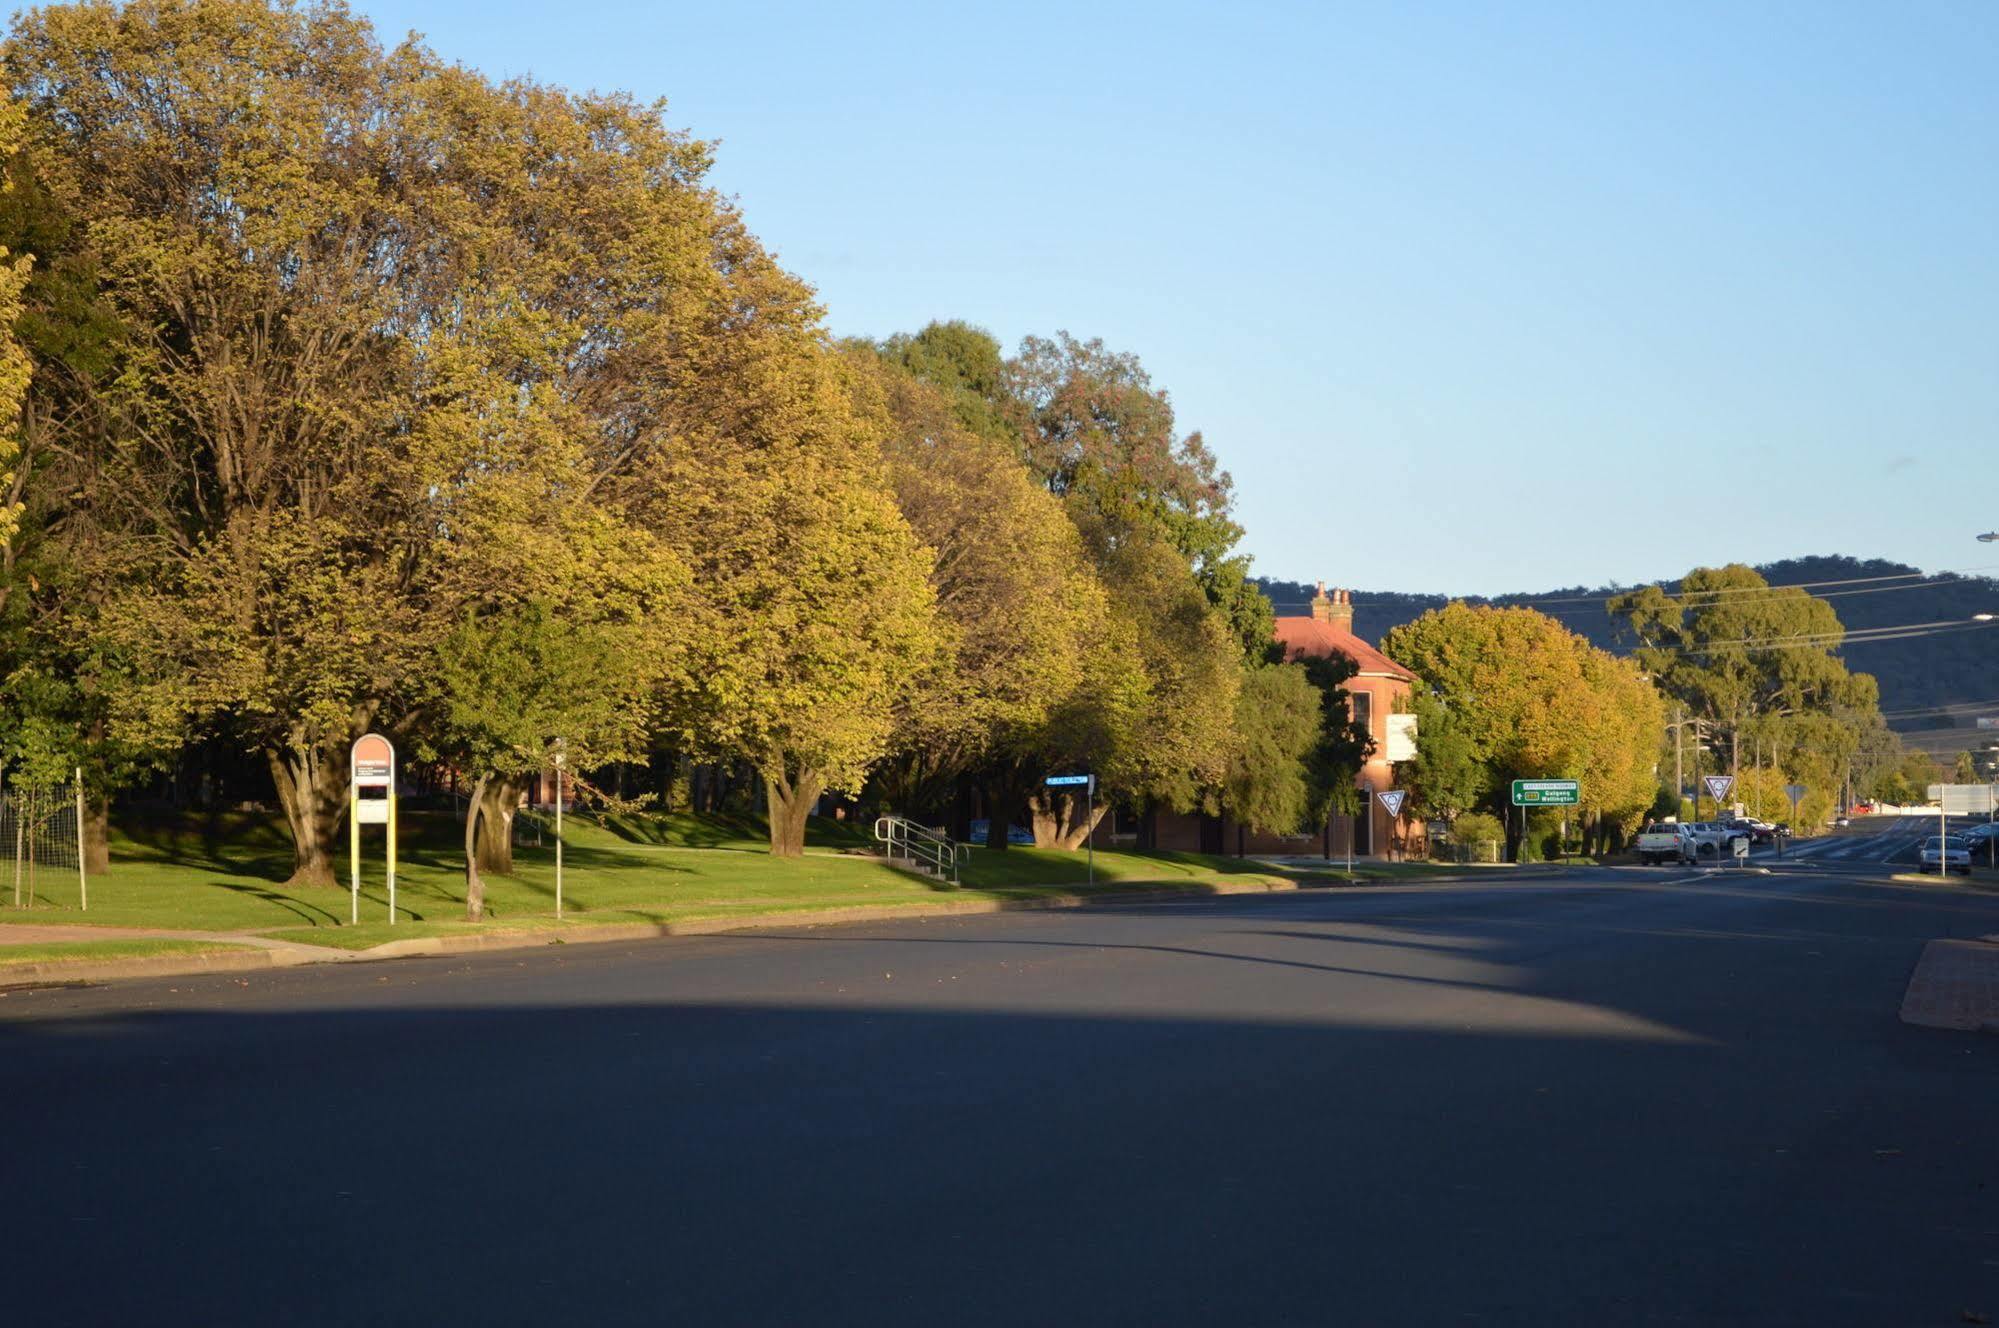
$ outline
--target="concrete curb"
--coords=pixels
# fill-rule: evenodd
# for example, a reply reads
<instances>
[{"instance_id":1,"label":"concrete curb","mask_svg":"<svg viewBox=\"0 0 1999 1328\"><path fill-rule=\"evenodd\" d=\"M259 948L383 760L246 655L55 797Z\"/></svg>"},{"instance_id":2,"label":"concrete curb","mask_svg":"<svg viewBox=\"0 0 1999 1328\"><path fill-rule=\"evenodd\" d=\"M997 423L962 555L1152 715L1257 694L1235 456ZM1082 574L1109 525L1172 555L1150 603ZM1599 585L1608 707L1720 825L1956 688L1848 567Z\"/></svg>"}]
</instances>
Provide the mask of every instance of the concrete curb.
<instances>
[{"instance_id":1,"label":"concrete curb","mask_svg":"<svg viewBox=\"0 0 1999 1328\"><path fill-rule=\"evenodd\" d=\"M822 909L735 914L662 923L605 923L390 941L360 951L273 941L266 938L216 936L217 943L250 946L241 954L220 953L207 956L164 956L90 962L51 962L0 968L0 990L120 979L207 975L329 964L539 948L559 944L595 944L685 936L712 935L774 927L806 927L865 922L1069 909L1089 906L1196 900L1247 894L1293 893L1303 888L1405 888L1438 884L1483 883L1491 878L1483 873L1348 882L1327 877L1210 882L1202 888L1156 888L1109 892L1064 892L1026 899L946 899L910 905L859 905ZM1557 874L1555 864L1530 864L1523 872L1533 877Z\"/></svg>"},{"instance_id":2,"label":"concrete curb","mask_svg":"<svg viewBox=\"0 0 1999 1328\"><path fill-rule=\"evenodd\" d=\"M0 992L13 988L89 983L128 978L190 976L260 971L350 960L354 957L333 952L323 956L292 949L266 949L230 941L237 949L203 955L178 954L81 961L51 961L28 964L0 966Z\"/></svg>"}]
</instances>

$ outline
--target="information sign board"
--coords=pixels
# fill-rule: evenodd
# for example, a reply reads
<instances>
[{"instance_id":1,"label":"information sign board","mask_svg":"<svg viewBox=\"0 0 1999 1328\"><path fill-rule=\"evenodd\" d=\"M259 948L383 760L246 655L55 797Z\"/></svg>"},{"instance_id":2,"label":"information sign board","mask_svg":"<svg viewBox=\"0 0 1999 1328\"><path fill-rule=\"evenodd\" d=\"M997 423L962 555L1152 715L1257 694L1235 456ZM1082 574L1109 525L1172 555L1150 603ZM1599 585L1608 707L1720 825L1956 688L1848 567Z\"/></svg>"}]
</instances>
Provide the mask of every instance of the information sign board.
<instances>
[{"instance_id":1,"label":"information sign board","mask_svg":"<svg viewBox=\"0 0 1999 1328\"><path fill-rule=\"evenodd\" d=\"M1513 806L1566 806L1579 804L1579 782L1574 780L1547 779L1512 780L1511 799Z\"/></svg>"}]
</instances>

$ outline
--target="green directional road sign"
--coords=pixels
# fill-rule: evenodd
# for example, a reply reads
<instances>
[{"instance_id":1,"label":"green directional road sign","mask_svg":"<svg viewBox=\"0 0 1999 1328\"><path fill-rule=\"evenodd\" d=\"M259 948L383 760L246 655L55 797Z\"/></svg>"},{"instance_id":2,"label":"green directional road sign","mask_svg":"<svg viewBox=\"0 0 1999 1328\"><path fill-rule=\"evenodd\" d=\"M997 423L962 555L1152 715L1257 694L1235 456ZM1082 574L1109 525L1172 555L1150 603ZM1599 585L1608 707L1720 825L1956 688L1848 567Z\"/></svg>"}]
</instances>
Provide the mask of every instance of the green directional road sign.
<instances>
[{"instance_id":1,"label":"green directional road sign","mask_svg":"<svg viewBox=\"0 0 1999 1328\"><path fill-rule=\"evenodd\" d=\"M1579 804L1579 782L1574 780L1546 779L1512 780L1512 806L1566 806Z\"/></svg>"}]
</instances>

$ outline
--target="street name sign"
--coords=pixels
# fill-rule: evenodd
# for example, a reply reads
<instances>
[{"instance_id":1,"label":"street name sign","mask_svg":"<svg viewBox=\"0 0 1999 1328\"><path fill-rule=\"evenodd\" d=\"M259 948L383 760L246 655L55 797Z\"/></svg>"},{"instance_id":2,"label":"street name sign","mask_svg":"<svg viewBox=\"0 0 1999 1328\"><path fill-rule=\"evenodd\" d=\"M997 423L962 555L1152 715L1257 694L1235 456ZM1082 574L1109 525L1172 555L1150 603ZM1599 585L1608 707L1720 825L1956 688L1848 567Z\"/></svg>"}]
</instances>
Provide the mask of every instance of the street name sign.
<instances>
[{"instance_id":1,"label":"street name sign","mask_svg":"<svg viewBox=\"0 0 1999 1328\"><path fill-rule=\"evenodd\" d=\"M1548 779L1512 780L1512 806L1566 806L1579 804L1579 782L1574 780Z\"/></svg>"},{"instance_id":2,"label":"street name sign","mask_svg":"<svg viewBox=\"0 0 1999 1328\"><path fill-rule=\"evenodd\" d=\"M1726 775L1712 775L1704 777L1704 784L1710 796L1718 805L1726 799L1735 781L1734 776Z\"/></svg>"},{"instance_id":3,"label":"street name sign","mask_svg":"<svg viewBox=\"0 0 1999 1328\"><path fill-rule=\"evenodd\" d=\"M1388 790L1377 793L1378 799L1391 818L1398 818L1407 795L1405 790Z\"/></svg>"},{"instance_id":4,"label":"street name sign","mask_svg":"<svg viewBox=\"0 0 1999 1328\"><path fill-rule=\"evenodd\" d=\"M1060 775L1047 777L1044 781L1046 786L1055 787L1064 787L1073 786L1094 789L1094 776L1090 774L1077 774L1075 775Z\"/></svg>"}]
</instances>

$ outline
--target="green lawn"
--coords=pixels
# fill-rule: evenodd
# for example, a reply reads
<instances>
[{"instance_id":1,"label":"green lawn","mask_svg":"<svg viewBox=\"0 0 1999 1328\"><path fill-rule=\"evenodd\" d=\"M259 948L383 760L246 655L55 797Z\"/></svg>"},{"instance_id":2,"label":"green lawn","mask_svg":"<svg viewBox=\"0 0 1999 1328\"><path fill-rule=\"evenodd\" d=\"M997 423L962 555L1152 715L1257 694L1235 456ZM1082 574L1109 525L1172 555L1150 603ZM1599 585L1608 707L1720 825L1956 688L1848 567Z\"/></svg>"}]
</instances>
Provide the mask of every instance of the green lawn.
<instances>
[{"instance_id":1,"label":"green lawn","mask_svg":"<svg viewBox=\"0 0 1999 1328\"><path fill-rule=\"evenodd\" d=\"M111 872L91 879L89 913L77 910L75 878L42 875L33 908L0 907L0 925L57 923L253 933L319 945L358 949L392 939L554 926L553 843L516 849L515 875L487 877L487 921L465 923L460 826L447 812L411 812L403 816L395 927L389 926L379 831L367 831L359 927L349 926L348 890L286 887L290 848L275 817L238 813L202 819L138 818L118 825ZM564 925L667 923L771 912L817 911L957 899L1016 899L1077 891L1089 870L1083 855L1025 848L970 850L960 890L891 867L865 850L861 830L841 822L814 822L805 856L792 861L770 858L760 821L655 815L611 819L565 818ZM1286 874L1255 862L1170 853L1098 852L1095 888L1113 892L1144 884L1201 891L1223 881L1285 880Z\"/></svg>"}]
</instances>

